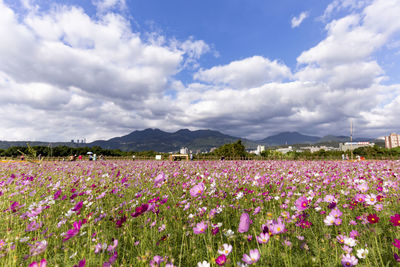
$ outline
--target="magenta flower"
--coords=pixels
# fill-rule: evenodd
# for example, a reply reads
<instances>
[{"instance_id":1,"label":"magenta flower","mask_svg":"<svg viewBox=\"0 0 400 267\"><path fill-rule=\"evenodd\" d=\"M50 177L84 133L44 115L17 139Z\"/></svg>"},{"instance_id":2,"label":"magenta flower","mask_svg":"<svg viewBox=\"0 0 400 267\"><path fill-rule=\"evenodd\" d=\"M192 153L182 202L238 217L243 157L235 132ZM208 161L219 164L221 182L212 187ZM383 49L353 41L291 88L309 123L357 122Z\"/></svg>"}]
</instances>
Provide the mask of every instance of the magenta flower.
<instances>
[{"instance_id":1,"label":"magenta flower","mask_svg":"<svg viewBox=\"0 0 400 267\"><path fill-rule=\"evenodd\" d=\"M250 250L250 251L249 255L245 254L243 255L242 260L245 263L250 265L256 263L260 258L260 254L258 250L259 249L253 249L255 250Z\"/></svg>"},{"instance_id":2,"label":"magenta flower","mask_svg":"<svg viewBox=\"0 0 400 267\"><path fill-rule=\"evenodd\" d=\"M30 267L45 267L47 266L47 262L46 259L43 259L39 262L41 263L34 262L30 263L29 266Z\"/></svg>"},{"instance_id":3,"label":"magenta flower","mask_svg":"<svg viewBox=\"0 0 400 267\"><path fill-rule=\"evenodd\" d=\"M196 197L200 195L204 192L204 184L202 183L200 183L196 185L190 190L190 194L192 197Z\"/></svg>"},{"instance_id":4,"label":"magenta flower","mask_svg":"<svg viewBox=\"0 0 400 267\"><path fill-rule=\"evenodd\" d=\"M395 214L395 215L390 217L390 222L392 222L393 226L400 226L400 216L399 214Z\"/></svg>"},{"instance_id":5,"label":"magenta flower","mask_svg":"<svg viewBox=\"0 0 400 267\"><path fill-rule=\"evenodd\" d=\"M251 223L253 223L252 222L248 213L243 213L240 218L239 226L238 231L240 233L244 233L248 231Z\"/></svg>"},{"instance_id":6,"label":"magenta flower","mask_svg":"<svg viewBox=\"0 0 400 267\"><path fill-rule=\"evenodd\" d=\"M55 200L59 198L62 192L62 191L60 188L54 195L53 199Z\"/></svg>"},{"instance_id":7,"label":"magenta flower","mask_svg":"<svg viewBox=\"0 0 400 267\"><path fill-rule=\"evenodd\" d=\"M83 206L83 202L81 201L79 202L78 202L72 210L73 211L74 211L78 214L79 214L81 209Z\"/></svg>"},{"instance_id":8,"label":"magenta flower","mask_svg":"<svg viewBox=\"0 0 400 267\"><path fill-rule=\"evenodd\" d=\"M65 239L64 237L63 242L65 242L69 240L71 238L77 235L82 225L82 221L81 220L78 222L74 222L73 227L72 229L69 229L65 235Z\"/></svg>"},{"instance_id":9,"label":"magenta flower","mask_svg":"<svg viewBox=\"0 0 400 267\"><path fill-rule=\"evenodd\" d=\"M193 228L194 233L197 234L201 234L205 232L207 228L207 224L203 221L199 223L197 223L196 227Z\"/></svg>"},{"instance_id":10,"label":"magenta flower","mask_svg":"<svg viewBox=\"0 0 400 267\"><path fill-rule=\"evenodd\" d=\"M342 263L342 265L347 267L350 266L354 266L358 264L358 259L354 256L350 254L345 254L347 255L342 255L341 265Z\"/></svg>"},{"instance_id":11,"label":"magenta flower","mask_svg":"<svg viewBox=\"0 0 400 267\"><path fill-rule=\"evenodd\" d=\"M149 206L146 202L145 204L142 204L139 208L138 206L135 210L135 213L132 213L131 216L133 217L137 217L141 215L146 212L149 208Z\"/></svg>"},{"instance_id":12,"label":"magenta flower","mask_svg":"<svg viewBox=\"0 0 400 267\"><path fill-rule=\"evenodd\" d=\"M227 258L225 254L223 254L219 256L215 259L215 263L220 266L223 266L226 262Z\"/></svg>"},{"instance_id":13,"label":"magenta flower","mask_svg":"<svg viewBox=\"0 0 400 267\"><path fill-rule=\"evenodd\" d=\"M295 202L295 205L298 211L303 211L307 209L308 207L308 202L307 198L306 198L302 196L303 197L298 198Z\"/></svg>"},{"instance_id":14,"label":"magenta flower","mask_svg":"<svg viewBox=\"0 0 400 267\"><path fill-rule=\"evenodd\" d=\"M399 249L400 249L400 240L396 239L394 239L394 243L392 243L393 245L394 246Z\"/></svg>"},{"instance_id":15,"label":"magenta flower","mask_svg":"<svg viewBox=\"0 0 400 267\"><path fill-rule=\"evenodd\" d=\"M78 265L74 265L74 267L84 267L86 264L86 260L85 259L81 259L83 260L79 261Z\"/></svg>"}]
</instances>

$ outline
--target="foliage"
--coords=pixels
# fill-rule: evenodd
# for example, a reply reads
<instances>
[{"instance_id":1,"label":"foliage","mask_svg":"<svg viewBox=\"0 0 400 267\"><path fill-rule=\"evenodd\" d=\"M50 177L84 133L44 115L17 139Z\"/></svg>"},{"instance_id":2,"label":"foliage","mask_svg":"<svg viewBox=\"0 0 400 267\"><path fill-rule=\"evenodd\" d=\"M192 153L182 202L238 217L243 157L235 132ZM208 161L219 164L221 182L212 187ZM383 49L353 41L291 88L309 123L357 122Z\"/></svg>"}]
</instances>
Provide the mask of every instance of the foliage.
<instances>
[{"instance_id":1,"label":"foliage","mask_svg":"<svg viewBox=\"0 0 400 267\"><path fill-rule=\"evenodd\" d=\"M374 161L352 162L324 161L213 161L181 162L131 161L74 162L44 162L40 165L27 162L0 163L0 208L2 212L0 226L0 266L27 266L34 262L47 261L48 266L74 266L84 262L88 266L195 266L205 261L213 266L217 264L236 266L245 262L260 266L338 266L348 259L362 266L395 266L400 246L399 183L400 163L396 161Z\"/></svg>"},{"instance_id":2,"label":"foliage","mask_svg":"<svg viewBox=\"0 0 400 267\"><path fill-rule=\"evenodd\" d=\"M237 158L246 157L247 153L245 149L245 146L243 145L241 140L239 140L234 143L226 144L225 144L214 151L213 154L222 157L224 157L229 158L227 157L233 158Z\"/></svg>"}]
</instances>

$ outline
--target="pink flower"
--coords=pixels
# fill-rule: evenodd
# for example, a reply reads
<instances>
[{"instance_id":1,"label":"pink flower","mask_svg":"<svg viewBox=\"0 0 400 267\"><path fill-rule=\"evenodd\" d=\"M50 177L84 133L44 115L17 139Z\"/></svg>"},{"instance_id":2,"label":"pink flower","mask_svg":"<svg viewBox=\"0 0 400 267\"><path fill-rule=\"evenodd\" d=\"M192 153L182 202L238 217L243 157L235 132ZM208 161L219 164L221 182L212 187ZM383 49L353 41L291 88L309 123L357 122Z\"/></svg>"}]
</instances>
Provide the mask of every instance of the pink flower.
<instances>
[{"instance_id":1,"label":"pink flower","mask_svg":"<svg viewBox=\"0 0 400 267\"><path fill-rule=\"evenodd\" d=\"M190 190L190 194L192 197L196 197L200 195L204 192L204 184L202 183L200 183L196 185Z\"/></svg>"},{"instance_id":2,"label":"pink flower","mask_svg":"<svg viewBox=\"0 0 400 267\"><path fill-rule=\"evenodd\" d=\"M354 266L358 264L358 261L356 257L350 254L345 254L347 255L342 255L342 259L341 261L342 265L347 267L348 266Z\"/></svg>"},{"instance_id":3,"label":"pink flower","mask_svg":"<svg viewBox=\"0 0 400 267\"><path fill-rule=\"evenodd\" d=\"M262 233L258 236L257 237L257 241L262 244L268 243L268 242L270 238L269 234L268 233L264 234L266 233Z\"/></svg>"},{"instance_id":4,"label":"pink flower","mask_svg":"<svg viewBox=\"0 0 400 267\"><path fill-rule=\"evenodd\" d=\"M243 255L242 260L244 262L250 265L257 262L260 258L260 254L258 250L259 249L253 249L255 250L250 250L250 251L249 255L245 254Z\"/></svg>"},{"instance_id":5,"label":"pink flower","mask_svg":"<svg viewBox=\"0 0 400 267\"><path fill-rule=\"evenodd\" d=\"M270 232L274 235L281 233L283 233L285 230L285 225L282 221L278 219L278 221L274 223L273 224L270 230L272 231Z\"/></svg>"},{"instance_id":6,"label":"pink flower","mask_svg":"<svg viewBox=\"0 0 400 267\"><path fill-rule=\"evenodd\" d=\"M201 234L205 232L207 228L207 224L203 221L199 223L197 223L196 227L193 228L194 233L197 234Z\"/></svg>"},{"instance_id":7,"label":"pink flower","mask_svg":"<svg viewBox=\"0 0 400 267\"><path fill-rule=\"evenodd\" d=\"M338 218L342 216L343 213L337 208L333 209L329 214L330 215L334 217L334 218Z\"/></svg>"},{"instance_id":8,"label":"pink flower","mask_svg":"<svg viewBox=\"0 0 400 267\"><path fill-rule=\"evenodd\" d=\"M298 211L303 211L307 209L308 207L308 202L307 198L306 198L302 196L303 197L298 198L295 202L295 205Z\"/></svg>"},{"instance_id":9,"label":"pink flower","mask_svg":"<svg viewBox=\"0 0 400 267\"><path fill-rule=\"evenodd\" d=\"M248 213L243 213L240 218L239 227L238 232L240 233L244 233L248 231L251 223L253 223L252 222Z\"/></svg>"},{"instance_id":10,"label":"pink flower","mask_svg":"<svg viewBox=\"0 0 400 267\"><path fill-rule=\"evenodd\" d=\"M400 240L396 239L394 239L394 243L392 243L393 245L394 246L399 249L400 249Z\"/></svg>"}]
</instances>

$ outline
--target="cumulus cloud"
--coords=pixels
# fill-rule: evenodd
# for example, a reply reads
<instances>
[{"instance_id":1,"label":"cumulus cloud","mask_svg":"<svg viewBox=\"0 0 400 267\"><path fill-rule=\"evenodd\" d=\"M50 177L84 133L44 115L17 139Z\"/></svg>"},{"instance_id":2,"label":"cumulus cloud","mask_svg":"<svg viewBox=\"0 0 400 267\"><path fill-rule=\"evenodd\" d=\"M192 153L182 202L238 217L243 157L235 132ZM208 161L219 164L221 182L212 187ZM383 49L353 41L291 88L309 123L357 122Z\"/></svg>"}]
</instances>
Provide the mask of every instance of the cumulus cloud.
<instances>
[{"instance_id":1,"label":"cumulus cloud","mask_svg":"<svg viewBox=\"0 0 400 267\"><path fill-rule=\"evenodd\" d=\"M338 1L332 12L350 10L349 14L326 23L326 36L316 45L301 53L297 58L297 68L291 69L281 61L263 56L250 56L221 65L202 68L199 64L201 56L212 51L211 45L189 36L186 40L178 40L150 32L147 39L133 31L129 20L109 10L115 10L122 1L97 1L98 7L103 4L106 11L91 17L81 8L75 6L55 5L49 10L43 11L33 7L34 2L25 1L26 5L32 7L27 14L19 14L0 0L0 114L0 139L17 140L67 140L86 137L90 141L126 134L133 130L151 127L172 131L181 128L199 129L210 128L237 136L260 139L279 131L297 131L317 135L347 133L348 119L353 117L359 126L359 136L377 136L385 134L387 127L400 131L400 124L394 115L399 113L400 85L388 85L385 69L375 54L396 43L396 37L400 30L400 0L377 0L353 7L354 1ZM193 74L193 80L184 81L177 78L182 69Z\"/></svg>"},{"instance_id":2,"label":"cumulus cloud","mask_svg":"<svg viewBox=\"0 0 400 267\"><path fill-rule=\"evenodd\" d=\"M298 15L300 16L294 17L292 18L291 23L291 27L294 28L298 27L304 20L305 19L309 16L309 13L307 12L303 12Z\"/></svg>"},{"instance_id":3,"label":"cumulus cloud","mask_svg":"<svg viewBox=\"0 0 400 267\"><path fill-rule=\"evenodd\" d=\"M255 56L241 60L235 61L223 66L216 66L209 69L199 71L195 73L194 78L201 81L216 84L223 84L228 85L234 88L249 88L261 85L265 83L284 80L291 77L291 71L286 65L277 61L271 61L267 58L260 56Z\"/></svg>"}]
</instances>

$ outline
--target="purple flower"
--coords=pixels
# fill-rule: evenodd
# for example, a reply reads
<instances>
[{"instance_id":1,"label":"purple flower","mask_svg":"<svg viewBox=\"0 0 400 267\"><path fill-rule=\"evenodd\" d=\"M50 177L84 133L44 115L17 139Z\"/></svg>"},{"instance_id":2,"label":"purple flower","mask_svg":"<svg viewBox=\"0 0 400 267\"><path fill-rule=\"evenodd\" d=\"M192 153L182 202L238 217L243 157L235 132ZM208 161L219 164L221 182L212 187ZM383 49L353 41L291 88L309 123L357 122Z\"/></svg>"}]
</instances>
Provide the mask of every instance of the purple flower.
<instances>
[{"instance_id":1,"label":"purple flower","mask_svg":"<svg viewBox=\"0 0 400 267\"><path fill-rule=\"evenodd\" d=\"M244 262L250 265L257 262L260 258L260 254L258 250L259 249L253 249L255 250L250 250L250 251L249 255L245 254L243 255L242 260Z\"/></svg>"},{"instance_id":2,"label":"purple flower","mask_svg":"<svg viewBox=\"0 0 400 267\"><path fill-rule=\"evenodd\" d=\"M207 224L203 221L199 223L197 223L196 227L193 228L194 233L197 234L201 234L205 232L207 228Z\"/></svg>"},{"instance_id":3,"label":"purple flower","mask_svg":"<svg viewBox=\"0 0 400 267\"><path fill-rule=\"evenodd\" d=\"M108 246L107 251L111 252L115 250L118 244L118 240L116 238L113 243L113 245Z\"/></svg>"},{"instance_id":4,"label":"purple flower","mask_svg":"<svg viewBox=\"0 0 400 267\"><path fill-rule=\"evenodd\" d=\"M37 223L36 221L32 221L27 227L26 230L27 232L31 231L35 231L42 227L42 222Z\"/></svg>"},{"instance_id":5,"label":"purple flower","mask_svg":"<svg viewBox=\"0 0 400 267\"><path fill-rule=\"evenodd\" d=\"M164 173L160 173L154 180L154 186L157 187L158 187L160 183L161 183L165 180L165 176Z\"/></svg>"},{"instance_id":6,"label":"purple flower","mask_svg":"<svg viewBox=\"0 0 400 267\"><path fill-rule=\"evenodd\" d=\"M348 266L354 266L358 264L358 259L354 256L350 254L345 254L347 255L342 255L341 265L342 263L342 265L347 267Z\"/></svg>"},{"instance_id":7,"label":"purple flower","mask_svg":"<svg viewBox=\"0 0 400 267\"><path fill-rule=\"evenodd\" d=\"M44 252L46 250L47 246L47 241L45 240L42 241L34 243L36 244L30 248L30 254L31 256L35 256L40 254Z\"/></svg>"},{"instance_id":8,"label":"purple flower","mask_svg":"<svg viewBox=\"0 0 400 267\"><path fill-rule=\"evenodd\" d=\"M240 233L244 233L248 231L251 223L253 223L252 222L248 213L243 213L240 218L239 226L238 231Z\"/></svg>"},{"instance_id":9,"label":"purple flower","mask_svg":"<svg viewBox=\"0 0 400 267\"><path fill-rule=\"evenodd\" d=\"M59 198L62 192L62 190L60 189L54 194L54 198L53 196L54 200L55 200Z\"/></svg>"},{"instance_id":10,"label":"purple flower","mask_svg":"<svg viewBox=\"0 0 400 267\"><path fill-rule=\"evenodd\" d=\"M79 202L78 202L72 210L73 211L75 211L78 215L80 211L83 206L83 202L81 201Z\"/></svg>"}]
</instances>

